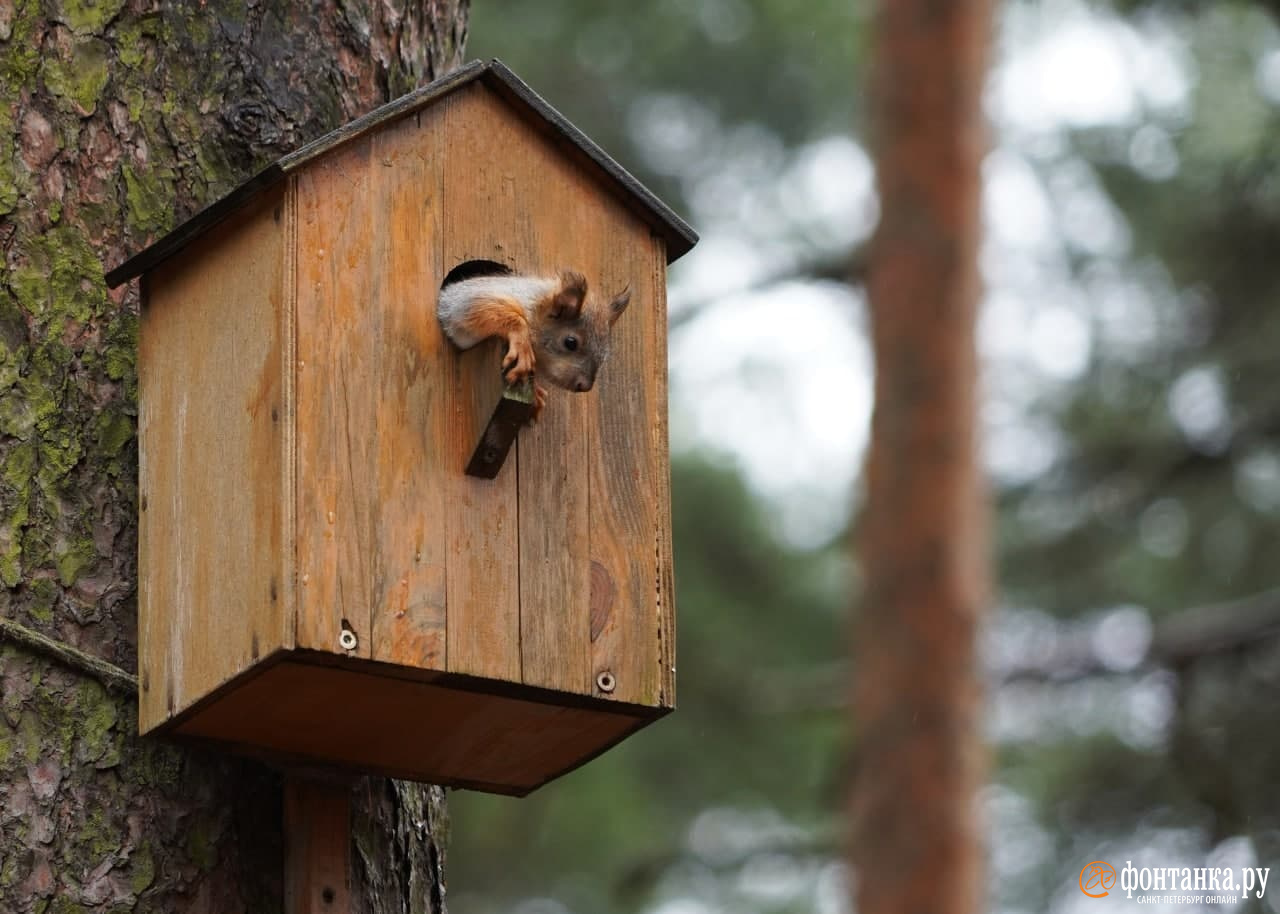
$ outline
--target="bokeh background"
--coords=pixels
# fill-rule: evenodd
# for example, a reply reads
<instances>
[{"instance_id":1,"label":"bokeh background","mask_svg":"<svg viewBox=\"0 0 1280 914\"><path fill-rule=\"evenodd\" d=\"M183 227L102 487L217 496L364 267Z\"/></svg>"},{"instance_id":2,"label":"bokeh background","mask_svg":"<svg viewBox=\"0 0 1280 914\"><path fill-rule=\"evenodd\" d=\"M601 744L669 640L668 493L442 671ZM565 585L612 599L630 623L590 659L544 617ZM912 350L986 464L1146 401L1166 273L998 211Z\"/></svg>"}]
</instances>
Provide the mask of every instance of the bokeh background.
<instances>
[{"instance_id":1,"label":"bokeh background","mask_svg":"<svg viewBox=\"0 0 1280 914\"><path fill-rule=\"evenodd\" d=\"M985 106L993 137L984 168L983 453L996 515L995 555L999 592L983 637L992 779L981 798L989 855L989 910L1003 912L1118 910L1080 894L1076 878L1090 859L1168 866L1280 866L1280 535L1280 4L1269 2L1010 2L1000 4ZM522 801L452 792L449 905L461 914L690 914L848 911L841 813L852 740L845 725L849 614L858 597L859 569L847 535L856 518L871 399L871 368L858 263L878 215L866 134L865 84L869 5L848 0L476 0L469 55L502 59L693 223L704 239L671 273L673 490L679 624L679 711L598 760ZM1213 910L1280 911L1280 884L1264 897Z\"/></svg>"}]
</instances>

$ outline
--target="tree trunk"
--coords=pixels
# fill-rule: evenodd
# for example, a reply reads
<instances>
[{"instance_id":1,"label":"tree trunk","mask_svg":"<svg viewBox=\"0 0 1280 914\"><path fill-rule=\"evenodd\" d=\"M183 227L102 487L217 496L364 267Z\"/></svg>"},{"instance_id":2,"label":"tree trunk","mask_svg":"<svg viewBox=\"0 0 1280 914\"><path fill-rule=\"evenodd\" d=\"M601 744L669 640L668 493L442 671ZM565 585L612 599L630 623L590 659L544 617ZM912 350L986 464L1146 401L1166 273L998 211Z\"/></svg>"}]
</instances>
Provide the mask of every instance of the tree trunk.
<instances>
[{"instance_id":1,"label":"tree trunk","mask_svg":"<svg viewBox=\"0 0 1280 914\"><path fill-rule=\"evenodd\" d=\"M989 592L986 509L976 449L976 387L975 320L978 297L980 166L985 144L981 102L991 18L991 2L938 3L933 0L882 0L877 14L872 93L881 220L870 253L868 280L876 370L875 407L858 557L866 588L855 628L854 705L857 763L850 804L857 910L862 914L966 913L984 909L981 835L974 806L984 775L976 646L977 627Z\"/></svg>"},{"instance_id":2,"label":"tree trunk","mask_svg":"<svg viewBox=\"0 0 1280 914\"><path fill-rule=\"evenodd\" d=\"M261 765L137 737L135 698L124 671L136 670L136 286L106 291L102 272L287 150L461 63L469 0L295 1L157 3L149 0L0 0L0 240L7 268L0 296L0 677L0 912L31 912L266 912L282 910L282 777ZM442 838L447 823L441 790L364 778L353 787L353 909L360 912L443 911Z\"/></svg>"}]
</instances>

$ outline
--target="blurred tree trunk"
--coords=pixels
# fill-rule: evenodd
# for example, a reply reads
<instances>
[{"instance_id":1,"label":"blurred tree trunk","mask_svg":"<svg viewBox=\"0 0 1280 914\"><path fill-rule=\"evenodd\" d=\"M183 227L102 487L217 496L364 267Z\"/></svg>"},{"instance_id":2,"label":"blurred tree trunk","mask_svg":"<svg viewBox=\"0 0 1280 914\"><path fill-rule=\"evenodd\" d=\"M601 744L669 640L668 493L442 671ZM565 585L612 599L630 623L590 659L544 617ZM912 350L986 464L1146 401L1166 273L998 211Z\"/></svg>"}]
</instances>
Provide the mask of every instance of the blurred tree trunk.
<instances>
[{"instance_id":1,"label":"blurred tree trunk","mask_svg":"<svg viewBox=\"0 0 1280 914\"><path fill-rule=\"evenodd\" d=\"M854 711L858 763L849 805L858 914L966 914L983 908L983 849L975 803L985 773L975 638L989 591L986 508L977 453L975 318L979 296L980 168L986 140L981 106L992 14L991 2L939 3L930 0L882 0L877 10L871 93L881 216L867 268L877 383L864 512L860 522L858 557L866 587L855 627Z\"/></svg>"},{"instance_id":2,"label":"blurred tree trunk","mask_svg":"<svg viewBox=\"0 0 1280 914\"><path fill-rule=\"evenodd\" d=\"M461 62L469 0L388 0L378 3L213 0L165 4L144 0L0 0L0 240L7 270L0 291L0 781L0 912L268 912L282 910L281 778L263 766L138 738L134 698L122 677L98 677L33 645L16 623L132 673L136 669L136 287L106 291L102 269L118 262L273 158ZM354 786L354 909L361 912L441 911L444 801L438 790L368 778Z\"/></svg>"}]
</instances>

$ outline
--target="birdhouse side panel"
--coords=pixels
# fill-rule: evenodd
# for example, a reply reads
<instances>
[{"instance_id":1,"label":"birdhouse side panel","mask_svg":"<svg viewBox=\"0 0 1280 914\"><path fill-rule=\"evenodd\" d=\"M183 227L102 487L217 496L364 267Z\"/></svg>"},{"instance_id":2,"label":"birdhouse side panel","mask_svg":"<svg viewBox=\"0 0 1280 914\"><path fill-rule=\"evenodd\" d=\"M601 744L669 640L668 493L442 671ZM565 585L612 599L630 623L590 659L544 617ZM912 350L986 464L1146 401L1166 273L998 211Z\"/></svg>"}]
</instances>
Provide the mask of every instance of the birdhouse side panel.
<instances>
[{"instance_id":1,"label":"birdhouse side panel","mask_svg":"<svg viewBox=\"0 0 1280 914\"><path fill-rule=\"evenodd\" d=\"M445 342L434 316L434 291L440 280L441 173L438 163L438 111L431 109L395 122L343 146L292 179L297 211L298 581L298 646L428 669L445 667L446 504L448 481L443 446L457 397L446 370Z\"/></svg>"},{"instance_id":2,"label":"birdhouse side panel","mask_svg":"<svg viewBox=\"0 0 1280 914\"><path fill-rule=\"evenodd\" d=\"M139 429L140 457L139 592L140 728L146 733L286 644L289 634L283 582L289 573L283 544L284 428L289 409L282 356L284 273L283 195L272 191L154 270L146 279L139 340Z\"/></svg>"}]
</instances>

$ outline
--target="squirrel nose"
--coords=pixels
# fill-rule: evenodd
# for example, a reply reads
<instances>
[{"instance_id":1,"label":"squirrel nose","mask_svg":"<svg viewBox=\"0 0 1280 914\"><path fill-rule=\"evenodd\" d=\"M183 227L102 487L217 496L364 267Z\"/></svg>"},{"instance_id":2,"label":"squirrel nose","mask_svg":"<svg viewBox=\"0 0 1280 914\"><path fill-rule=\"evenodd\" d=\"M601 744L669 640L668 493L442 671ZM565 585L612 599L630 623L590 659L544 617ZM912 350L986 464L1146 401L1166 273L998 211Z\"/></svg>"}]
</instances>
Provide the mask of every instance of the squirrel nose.
<instances>
[{"instance_id":1,"label":"squirrel nose","mask_svg":"<svg viewBox=\"0 0 1280 914\"><path fill-rule=\"evenodd\" d=\"M592 386L592 380L585 377L579 377L574 384L574 390L577 392L586 392L590 390Z\"/></svg>"}]
</instances>

